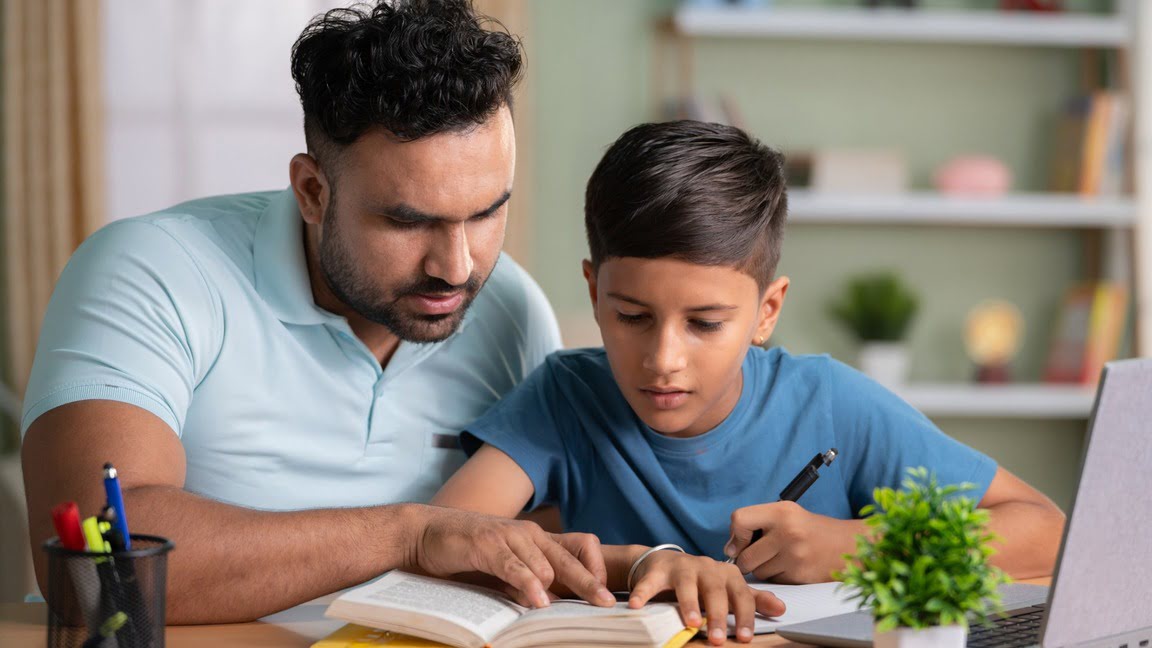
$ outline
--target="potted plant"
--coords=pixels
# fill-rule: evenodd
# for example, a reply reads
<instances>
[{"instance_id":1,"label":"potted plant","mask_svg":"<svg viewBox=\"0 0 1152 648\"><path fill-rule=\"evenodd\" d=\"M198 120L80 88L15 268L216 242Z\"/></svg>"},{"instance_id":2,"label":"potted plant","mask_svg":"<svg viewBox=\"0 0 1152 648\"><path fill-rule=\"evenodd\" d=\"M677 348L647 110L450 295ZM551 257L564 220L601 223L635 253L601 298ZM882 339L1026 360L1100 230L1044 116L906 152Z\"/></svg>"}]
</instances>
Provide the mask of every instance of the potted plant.
<instances>
[{"instance_id":1,"label":"potted plant","mask_svg":"<svg viewBox=\"0 0 1152 648\"><path fill-rule=\"evenodd\" d=\"M874 645L880 648L963 648L966 643L969 613L983 617L992 612L1002 612L998 586L1008 580L1002 571L988 563L994 536L986 530L989 515L970 498L956 495L974 487L970 484L940 486L924 467L909 469L901 491L882 487L874 490L875 503L862 509L870 533L857 537L857 555L845 555L846 567L835 576L854 591L853 598L858 599L862 608L870 606L874 619Z\"/></svg>"},{"instance_id":2,"label":"potted plant","mask_svg":"<svg viewBox=\"0 0 1152 648\"><path fill-rule=\"evenodd\" d=\"M858 361L860 370L882 384L893 387L903 384L907 375L908 353L904 338L917 312L919 304L918 297L893 273L878 273L855 277L848 282L842 295L830 308L831 316L848 328L861 344Z\"/></svg>"}]
</instances>

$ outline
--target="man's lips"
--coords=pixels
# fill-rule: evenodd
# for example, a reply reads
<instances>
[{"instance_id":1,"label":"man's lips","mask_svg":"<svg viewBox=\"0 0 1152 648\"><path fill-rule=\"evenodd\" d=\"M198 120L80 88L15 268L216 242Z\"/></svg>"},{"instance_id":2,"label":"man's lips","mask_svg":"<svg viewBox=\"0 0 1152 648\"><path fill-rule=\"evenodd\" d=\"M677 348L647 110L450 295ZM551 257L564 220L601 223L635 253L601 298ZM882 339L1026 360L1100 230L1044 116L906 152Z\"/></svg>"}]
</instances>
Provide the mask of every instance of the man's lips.
<instances>
[{"instance_id":1,"label":"man's lips","mask_svg":"<svg viewBox=\"0 0 1152 648\"><path fill-rule=\"evenodd\" d=\"M646 387L639 389L657 409L666 410L674 409L682 405L687 399L691 392L677 387Z\"/></svg>"},{"instance_id":2,"label":"man's lips","mask_svg":"<svg viewBox=\"0 0 1152 648\"><path fill-rule=\"evenodd\" d=\"M457 310L463 302L464 298L464 292L457 292L446 294L417 294L409 296L416 305L418 310L427 315L444 315L449 314Z\"/></svg>"}]
</instances>

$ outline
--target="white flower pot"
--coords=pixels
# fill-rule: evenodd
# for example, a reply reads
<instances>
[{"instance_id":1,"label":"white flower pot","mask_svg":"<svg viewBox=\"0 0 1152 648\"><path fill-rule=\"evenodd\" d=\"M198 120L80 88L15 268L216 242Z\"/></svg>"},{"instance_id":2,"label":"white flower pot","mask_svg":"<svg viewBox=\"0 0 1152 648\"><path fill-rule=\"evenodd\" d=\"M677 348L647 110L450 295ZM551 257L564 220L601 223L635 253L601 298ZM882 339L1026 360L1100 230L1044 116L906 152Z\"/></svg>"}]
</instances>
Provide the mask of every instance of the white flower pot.
<instances>
[{"instance_id":1,"label":"white flower pot","mask_svg":"<svg viewBox=\"0 0 1152 648\"><path fill-rule=\"evenodd\" d=\"M859 350L858 365L861 371L884 386L891 388L901 387L906 381L909 363L909 353L906 345L902 343L890 343L870 342L862 345Z\"/></svg>"},{"instance_id":2,"label":"white flower pot","mask_svg":"<svg viewBox=\"0 0 1152 648\"><path fill-rule=\"evenodd\" d=\"M881 633L874 633L873 642L874 648L964 648L966 644L967 629L956 624L946 626L938 626L922 629L904 628L900 627L890 631Z\"/></svg>"}]
</instances>

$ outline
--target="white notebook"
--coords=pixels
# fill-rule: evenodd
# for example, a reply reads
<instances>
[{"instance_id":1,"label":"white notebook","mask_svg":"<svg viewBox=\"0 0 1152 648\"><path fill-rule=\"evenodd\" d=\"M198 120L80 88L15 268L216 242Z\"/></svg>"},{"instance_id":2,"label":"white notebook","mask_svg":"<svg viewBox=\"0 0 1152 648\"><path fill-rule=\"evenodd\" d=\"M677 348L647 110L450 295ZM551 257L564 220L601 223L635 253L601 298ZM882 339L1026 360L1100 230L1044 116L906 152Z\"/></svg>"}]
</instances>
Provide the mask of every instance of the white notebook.
<instances>
[{"instance_id":1,"label":"white notebook","mask_svg":"<svg viewBox=\"0 0 1152 648\"><path fill-rule=\"evenodd\" d=\"M858 601L850 600L851 590L843 587L839 581L804 585L787 585L760 583L750 583L751 587L772 592L786 604L786 612L779 617L769 618L757 615L754 630L755 634L773 633L778 626L808 621L856 611L858 607ZM731 614L728 619L730 635L735 636L735 620Z\"/></svg>"}]
</instances>

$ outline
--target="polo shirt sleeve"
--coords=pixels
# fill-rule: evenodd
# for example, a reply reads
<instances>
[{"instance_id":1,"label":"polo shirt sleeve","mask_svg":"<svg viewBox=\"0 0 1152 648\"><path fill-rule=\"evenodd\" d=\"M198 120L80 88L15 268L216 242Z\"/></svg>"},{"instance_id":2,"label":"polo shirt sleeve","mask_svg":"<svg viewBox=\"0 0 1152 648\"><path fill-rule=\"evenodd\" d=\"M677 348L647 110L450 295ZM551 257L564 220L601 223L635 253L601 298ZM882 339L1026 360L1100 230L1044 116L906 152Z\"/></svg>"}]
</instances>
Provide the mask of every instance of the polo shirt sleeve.
<instances>
[{"instance_id":1,"label":"polo shirt sleeve","mask_svg":"<svg viewBox=\"0 0 1152 648\"><path fill-rule=\"evenodd\" d=\"M107 226L87 239L71 258L58 281L45 315L25 401L21 427L22 436L40 415L59 406L78 401L100 399L128 403L156 415L180 435L194 390L218 353L222 334L221 308L197 262L182 244L158 224L140 220L125 220Z\"/></svg>"},{"instance_id":2,"label":"polo shirt sleeve","mask_svg":"<svg viewBox=\"0 0 1152 648\"><path fill-rule=\"evenodd\" d=\"M900 488L908 468L923 466L933 473L941 485L971 483L976 487L961 494L977 502L981 500L997 470L996 462L984 454L944 434L926 417L898 396L858 371L829 359L833 431L840 453L836 462L845 478L851 510L857 515L863 506L873 503L873 489L879 487Z\"/></svg>"},{"instance_id":3,"label":"polo shirt sleeve","mask_svg":"<svg viewBox=\"0 0 1152 648\"><path fill-rule=\"evenodd\" d=\"M573 500L573 491L578 487L579 473L573 462L589 459L576 423L579 419L565 394L562 367L556 356L552 356L461 434L461 446L471 456L485 443L502 451L515 461L533 482L534 494L524 510L532 510L545 504L563 505Z\"/></svg>"}]
</instances>

